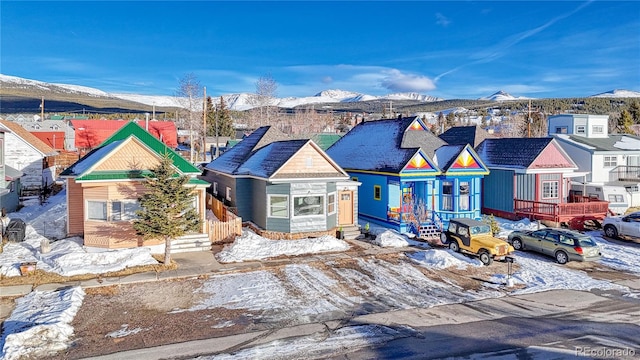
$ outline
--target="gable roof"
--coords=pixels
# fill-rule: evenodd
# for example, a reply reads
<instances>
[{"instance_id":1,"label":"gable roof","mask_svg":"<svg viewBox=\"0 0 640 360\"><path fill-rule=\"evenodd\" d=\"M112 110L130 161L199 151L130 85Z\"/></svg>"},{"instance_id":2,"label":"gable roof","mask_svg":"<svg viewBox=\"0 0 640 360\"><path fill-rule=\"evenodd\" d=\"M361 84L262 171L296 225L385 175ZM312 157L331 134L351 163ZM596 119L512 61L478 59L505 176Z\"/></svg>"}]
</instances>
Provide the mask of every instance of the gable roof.
<instances>
[{"instance_id":1,"label":"gable roof","mask_svg":"<svg viewBox=\"0 0 640 360\"><path fill-rule=\"evenodd\" d=\"M556 165L559 168L566 168L568 164L572 169L576 166L552 137L545 138L497 138L484 140L477 148L477 153L483 161L489 168L494 167L521 169L525 169L529 168L550 144L558 150L568 163Z\"/></svg>"},{"instance_id":2,"label":"gable roof","mask_svg":"<svg viewBox=\"0 0 640 360\"><path fill-rule=\"evenodd\" d=\"M417 151L421 151L428 157L432 157L436 149L446 143L431 133L418 117L407 117L404 118L369 121L358 124L328 149L327 154L339 164L343 169L397 173L401 172L407 163L413 158ZM415 132L409 128L415 124L417 128Z\"/></svg>"},{"instance_id":3,"label":"gable roof","mask_svg":"<svg viewBox=\"0 0 640 360\"><path fill-rule=\"evenodd\" d=\"M320 147L311 140L299 139L273 142L255 151L238 169L235 174L238 175L246 175L264 178L307 178L330 177L341 177L346 178L349 176L323 152ZM335 172L325 173L320 173L304 172L293 174L278 174L279 170L299 152L306 146L311 146L335 168Z\"/></svg>"},{"instance_id":4,"label":"gable roof","mask_svg":"<svg viewBox=\"0 0 640 360\"><path fill-rule=\"evenodd\" d=\"M253 153L255 151L273 142L287 139L287 135L283 133L274 127L270 126L264 126L257 129L228 150L205 166L205 169L216 171L232 175L237 173L238 168L246 162Z\"/></svg>"},{"instance_id":5,"label":"gable roof","mask_svg":"<svg viewBox=\"0 0 640 360\"><path fill-rule=\"evenodd\" d=\"M134 138L160 157L167 153L173 161L173 164L178 171L185 175L198 175L201 173L199 169L180 156L173 150L134 122L128 122L110 137L97 147L75 163L63 171L59 176L74 177L87 176L90 171L101 161L107 157L128 140ZM123 174L112 174L114 178L122 178Z\"/></svg>"},{"instance_id":6,"label":"gable roof","mask_svg":"<svg viewBox=\"0 0 640 360\"><path fill-rule=\"evenodd\" d=\"M464 145L449 145L443 146L436 150L434 158L443 171L448 174L487 175L489 172L487 167L474 150L468 143Z\"/></svg>"},{"instance_id":7,"label":"gable roof","mask_svg":"<svg viewBox=\"0 0 640 360\"><path fill-rule=\"evenodd\" d=\"M451 145L464 145L469 144L475 148L483 141L488 138L494 138L479 126L475 125L469 126L458 126L450 128L443 133L439 135L439 138Z\"/></svg>"},{"instance_id":8,"label":"gable roof","mask_svg":"<svg viewBox=\"0 0 640 360\"><path fill-rule=\"evenodd\" d=\"M4 120L0 120L0 126L8 130L13 133L19 138L29 145L37 151L43 156L53 156L58 154L58 152L50 146L28 131L19 124L11 121Z\"/></svg>"}]
</instances>

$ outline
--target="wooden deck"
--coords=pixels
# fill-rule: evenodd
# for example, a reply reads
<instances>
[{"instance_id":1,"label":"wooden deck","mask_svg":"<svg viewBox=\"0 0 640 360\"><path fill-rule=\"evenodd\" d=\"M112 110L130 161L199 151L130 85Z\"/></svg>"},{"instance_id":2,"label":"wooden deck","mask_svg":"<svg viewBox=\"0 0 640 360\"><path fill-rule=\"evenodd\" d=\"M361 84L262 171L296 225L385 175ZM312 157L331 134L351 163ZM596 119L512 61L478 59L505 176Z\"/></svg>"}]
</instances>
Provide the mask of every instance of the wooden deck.
<instances>
[{"instance_id":1,"label":"wooden deck","mask_svg":"<svg viewBox=\"0 0 640 360\"><path fill-rule=\"evenodd\" d=\"M593 199L586 197L573 197L574 202L564 203L553 203L514 199L514 212L519 216L537 220L546 220L560 223L562 222L571 223L577 219L582 221L587 220L601 220L605 218L608 212L609 202Z\"/></svg>"}]
</instances>

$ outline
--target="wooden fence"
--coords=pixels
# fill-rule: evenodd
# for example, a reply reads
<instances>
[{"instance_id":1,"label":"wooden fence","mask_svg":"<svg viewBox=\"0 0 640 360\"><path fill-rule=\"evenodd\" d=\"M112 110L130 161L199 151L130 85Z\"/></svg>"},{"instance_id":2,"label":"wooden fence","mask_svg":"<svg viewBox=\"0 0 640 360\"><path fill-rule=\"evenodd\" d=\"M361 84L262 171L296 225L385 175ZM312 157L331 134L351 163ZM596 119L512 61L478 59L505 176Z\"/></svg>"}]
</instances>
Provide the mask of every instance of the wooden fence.
<instances>
[{"instance_id":1,"label":"wooden fence","mask_svg":"<svg viewBox=\"0 0 640 360\"><path fill-rule=\"evenodd\" d=\"M212 243L219 243L236 236L240 236L242 233L242 218L229 211L227 207L225 207L223 203L211 195L207 193L207 210L211 210L216 217L208 219L208 232L209 238Z\"/></svg>"}]
</instances>

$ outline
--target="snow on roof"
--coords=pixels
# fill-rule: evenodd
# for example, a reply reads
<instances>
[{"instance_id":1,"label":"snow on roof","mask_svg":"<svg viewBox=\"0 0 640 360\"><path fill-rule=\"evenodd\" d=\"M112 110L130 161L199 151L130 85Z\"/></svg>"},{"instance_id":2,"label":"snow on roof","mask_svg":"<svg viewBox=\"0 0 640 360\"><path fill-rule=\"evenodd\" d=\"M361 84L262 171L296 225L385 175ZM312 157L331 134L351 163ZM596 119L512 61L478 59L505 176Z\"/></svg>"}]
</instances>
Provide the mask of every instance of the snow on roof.
<instances>
[{"instance_id":1,"label":"snow on roof","mask_svg":"<svg viewBox=\"0 0 640 360\"><path fill-rule=\"evenodd\" d=\"M640 150L640 139L628 137L629 136L622 136L613 146L616 148L627 150Z\"/></svg>"},{"instance_id":2,"label":"snow on roof","mask_svg":"<svg viewBox=\"0 0 640 360\"><path fill-rule=\"evenodd\" d=\"M206 169L217 171L228 174L236 174L239 168L252 156L253 152L275 141L284 140L287 138L285 134L270 126L264 126L257 129L250 134L210 163L206 165Z\"/></svg>"},{"instance_id":3,"label":"snow on roof","mask_svg":"<svg viewBox=\"0 0 640 360\"><path fill-rule=\"evenodd\" d=\"M415 118L369 121L358 124L326 151L329 156L344 169L357 170L387 171L399 173L416 152L418 148L402 148L402 141L405 131Z\"/></svg>"},{"instance_id":4,"label":"snow on roof","mask_svg":"<svg viewBox=\"0 0 640 360\"><path fill-rule=\"evenodd\" d=\"M455 161L460 152L464 149L465 145L447 145L441 147L437 149L434 156L434 160L439 167L444 170L448 168L453 161Z\"/></svg>"},{"instance_id":5,"label":"snow on roof","mask_svg":"<svg viewBox=\"0 0 640 360\"><path fill-rule=\"evenodd\" d=\"M238 167L235 173L241 175L250 175L265 178L269 178L289 159L306 144L310 140L289 140L285 141L280 141L269 144L257 150L243 163Z\"/></svg>"},{"instance_id":6,"label":"snow on roof","mask_svg":"<svg viewBox=\"0 0 640 360\"><path fill-rule=\"evenodd\" d=\"M113 150L119 146L125 140L119 140L98 148L90 152L84 157L68 168L61 173L62 176L80 176L88 170L93 166L99 161L104 158Z\"/></svg>"}]
</instances>

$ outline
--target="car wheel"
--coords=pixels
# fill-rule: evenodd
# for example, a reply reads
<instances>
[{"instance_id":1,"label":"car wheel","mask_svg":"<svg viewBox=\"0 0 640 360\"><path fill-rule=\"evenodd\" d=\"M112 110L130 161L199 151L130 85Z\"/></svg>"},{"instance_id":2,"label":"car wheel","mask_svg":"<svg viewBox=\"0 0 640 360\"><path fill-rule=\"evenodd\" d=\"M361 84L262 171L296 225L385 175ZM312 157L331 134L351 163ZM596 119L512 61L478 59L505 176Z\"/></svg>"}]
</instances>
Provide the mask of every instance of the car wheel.
<instances>
[{"instance_id":1,"label":"car wheel","mask_svg":"<svg viewBox=\"0 0 640 360\"><path fill-rule=\"evenodd\" d=\"M444 232L440 234L440 240L442 244L446 244L448 241L446 233L445 234Z\"/></svg>"},{"instance_id":2,"label":"car wheel","mask_svg":"<svg viewBox=\"0 0 640 360\"><path fill-rule=\"evenodd\" d=\"M512 240L512 244L515 250L524 250L524 247L522 242L520 238L515 238Z\"/></svg>"},{"instance_id":3,"label":"car wheel","mask_svg":"<svg viewBox=\"0 0 640 360\"><path fill-rule=\"evenodd\" d=\"M486 266L491 265L493 261L493 259L489 253L485 250L484 250L480 252L479 257L481 262Z\"/></svg>"},{"instance_id":4,"label":"car wheel","mask_svg":"<svg viewBox=\"0 0 640 360\"><path fill-rule=\"evenodd\" d=\"M618 236L618 232L615 226L610 225L606 225L604 229L604 232L607 237L613 238L617 238Z\"/></svg>"},{"instance_id":5,"label":"car wheel","mask_svg":"<svg viewBox=\"0 0 640 360\"><path fill-rule=\"evenodd\" d=\"M568 255L563 251L557 251L555 255L556 261L560 264L566 264L568 261Z\"/></svg>"},{"instance_id":6,"label":"car wheel","mask_svg":"<svg viewBox=\"0 0 640 360\"><path fill-rule=\"evenodd\" d=\"M449 249L450 249L455 252L459 252L460 250L459 246L456 240L452 240L449 244Z\"/></svg>"}]
</instances>

